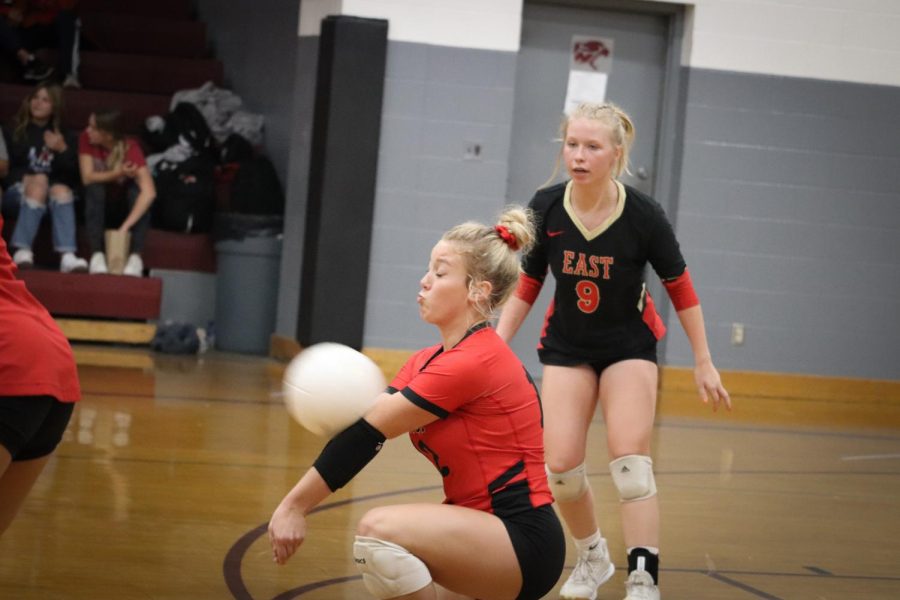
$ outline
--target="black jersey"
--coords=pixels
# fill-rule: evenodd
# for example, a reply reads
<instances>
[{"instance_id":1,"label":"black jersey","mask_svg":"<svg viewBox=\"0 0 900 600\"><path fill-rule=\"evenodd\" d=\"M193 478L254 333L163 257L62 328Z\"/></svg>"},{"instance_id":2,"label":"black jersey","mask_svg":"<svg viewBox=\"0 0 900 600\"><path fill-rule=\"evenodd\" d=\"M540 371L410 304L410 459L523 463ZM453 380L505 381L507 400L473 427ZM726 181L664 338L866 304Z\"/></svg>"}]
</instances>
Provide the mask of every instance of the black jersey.
<instances>
[{"instance_id":1,"label":"black jersey","mask_svg":"<svg viewBox=\"0 0 900 600\"><path fill-rule=\"evenodd\" d=\"M672 279L684 273L686 266L672 228L662 208L655 200L631 187L617 182L619 196L616 209L607 221L590 231L580 222L570 203L571 181L539 190L529 205L536 215L537 243L523 261L524 274L517 295L532 303L544 280L549 266L556 281L556 290L545 321L540 347L587 359L601 359L640 347L663 336L665 329L646 290L642 274L648 261L661 280Z\"/></svg>"}]
</instances>

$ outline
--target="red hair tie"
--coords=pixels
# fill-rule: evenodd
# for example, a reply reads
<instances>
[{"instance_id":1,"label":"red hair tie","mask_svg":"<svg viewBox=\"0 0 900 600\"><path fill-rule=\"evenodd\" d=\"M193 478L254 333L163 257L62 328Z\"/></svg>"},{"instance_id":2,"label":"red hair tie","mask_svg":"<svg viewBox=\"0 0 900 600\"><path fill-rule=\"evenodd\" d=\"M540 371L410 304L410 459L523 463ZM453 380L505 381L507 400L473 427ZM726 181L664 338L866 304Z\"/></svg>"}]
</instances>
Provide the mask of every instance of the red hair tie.
<instances>
[{"instance_id":1,"label":"red hair tie","mask_svg":"<svg viewBox=\"0 0 900 600\"><path fill-rule=\"evenodd\" d=\"M519 248L518 240L516 238L509 230L506 226L501 225L497 225L494 229L505 243L514 251L517 251Z\"/></svg>"}]
</instances>

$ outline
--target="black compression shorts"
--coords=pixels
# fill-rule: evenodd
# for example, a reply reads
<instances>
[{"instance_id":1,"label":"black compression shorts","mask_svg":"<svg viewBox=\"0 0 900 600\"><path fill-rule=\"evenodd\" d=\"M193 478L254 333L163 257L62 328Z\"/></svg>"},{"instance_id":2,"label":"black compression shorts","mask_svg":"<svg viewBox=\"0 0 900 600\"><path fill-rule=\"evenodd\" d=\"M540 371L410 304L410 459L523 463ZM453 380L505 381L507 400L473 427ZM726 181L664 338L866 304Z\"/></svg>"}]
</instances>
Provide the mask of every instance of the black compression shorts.
<instances>
[{"instance_id":1,"label":"black compression shorts","mask_svg":"<svg viewBox=\"0 0 900 600\"><path fill-rule=\"evenodd\" d=\"M43 457L53 452L60 441L69 421L74 407L74 403L63 403L50 396L28 396L20 397L0 396L0 444L11 454L13 461L23 461Z\"/></svg>"},{"instance_id":2,"label":"black compression shorts","mask_svg":"<svg viewBox=\"0 0 900 600\"><path fill-rule=\"evenodd\" d=\"M641 347L615 354L601 360L570 355L560 351L543 348L538 350L540 362L544 365L573 367L583 365L587 365L593 368L599 377L605 369L613 364L626 360L637 359L647 360L654 363L658 363L657 352L657 343L654 341Z\"/></svg>"},{"instance_id":3,"label":"black compression shorts","mask_svg":"<svg viewBox=\"0 0 900 600\"><path fill-rule=\"evenodd\" d=\"M547 594L556 584L564 567L566 547L563 529L551 504L517 513L513 515L500 517L508 532L522 573L523 583L517 600L538 600Z\"/></svg>"}]
</instances>

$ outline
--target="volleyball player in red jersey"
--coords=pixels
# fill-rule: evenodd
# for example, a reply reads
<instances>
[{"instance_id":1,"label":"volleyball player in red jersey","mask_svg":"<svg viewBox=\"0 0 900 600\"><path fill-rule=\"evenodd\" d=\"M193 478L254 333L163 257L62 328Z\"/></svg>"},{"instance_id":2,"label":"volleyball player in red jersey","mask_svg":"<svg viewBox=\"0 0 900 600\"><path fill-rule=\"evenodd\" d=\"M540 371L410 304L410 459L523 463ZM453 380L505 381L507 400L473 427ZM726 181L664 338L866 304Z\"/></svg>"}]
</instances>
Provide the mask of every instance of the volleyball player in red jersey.
<instances>
[{"instance_id":1,"label":"volleyball player in red jersey","mask_svg":"<svg viewBox=\"0 0 900 600\"><path fill-rule=\"evenodd\" d=\"M81 398L77 371L69 343L45 308L27 290L23 281L15 279L16 267L9 255L4 241L0 237L0 536L7 529L60 441L70 418L75 402ZM4 222L0 216L0 230Z\"/></svg>"},{"instance_id":2,"label":"volleyball player in red jersey","mask_svg":"<svg viewBox=\"0 0 900 600\"><path fill-rule=\"evenodd\" d=\"M599 400L607 428L607 444L613 482L620 496L623 533L628 555L627 600L658 600L659 510L650 447L655 412L658 375L656 345L666 330L643 283L643 271L648 262L662 280L692 347L695 360L695 380L702 400L731 407L730 399L711 360L700 306L671 225L657 202L616 179L627 166L634 130L631 119L613 104L581 104L563 121L561 155L571 180L538 191L530 204L539 229L536 244L523 261L524 270L514 297L506 304L496 330L507 342L516 333L538 295L549 267L557 283L538 349L543 366L542 395L544 399L546 461L551 489L579 552L575 568L561 590L561 598L594 600L597 590L615 571L594 514L594 497L584 472L588 428Z\"/></svg>"},{"instance_id":3,"label":"volleyball player in red jersey","mask_svg":"<svg viewBox=\"0 0 900 600\"><path fill-rule=\"evenodd\" d=\"M434 464L442 479L446 498L443 504L427 503L380 507L368 512L358 525L353 554L367 588L377 598L420 598L539 599L552 589L562 572L565 554L564 533L556 516L544 466L542 412L538 392L523 365L487 322L513 291L520 271L516 250L530 247L535 235L527 210L509 207L494 228L470 222L452 228L435 246L418 295L421 319L438 327L442 343L419 351L411 357L365 417L330 440L312 467L282 501L270 520L269 533L276 563L283 564L305 540L305 515L332 492L347 483L377 452L385 440L408 432L415 448Z\"/></svg>"}]
</instances>

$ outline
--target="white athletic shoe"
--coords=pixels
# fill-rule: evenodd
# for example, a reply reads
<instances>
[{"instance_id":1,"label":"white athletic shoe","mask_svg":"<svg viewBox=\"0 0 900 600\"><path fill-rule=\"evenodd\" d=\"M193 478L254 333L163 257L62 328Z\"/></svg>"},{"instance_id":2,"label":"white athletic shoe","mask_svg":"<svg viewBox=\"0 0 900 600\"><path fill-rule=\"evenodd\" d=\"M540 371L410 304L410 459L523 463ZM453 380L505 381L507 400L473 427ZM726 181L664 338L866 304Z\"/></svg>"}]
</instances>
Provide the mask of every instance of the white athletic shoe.
<instances>
[{"instance_id":1,"label":"white athletic shoe","mask_svg":"<svg viewBox=\"0 0 900 600\"><path fill-rule=\"evenodd\" d=\"M105 255L103 252L94 252L90 259L89 268L89 274L106 274L108 271Z\"/></svg>"},{"instance_id":2,"label":"white athletic shoe","mask_svg":"<svg viewBox=\"0 0 900 600\"><path fill-rule=\"evenodd\" d=\"M77 256L71 252L67 252L62 255L60 263L60 271L64 273L78 272L82 273L88 271L88 264L86 260Z\"/></svg>"},{"instance_id":3,"label":"white athletic shoe","mask_svg":"<svg viewBox=\"0 0 900 600\"><path fill-rule=\"evenodd\" d=\"M631 572L625 582L626 594L625 600L660 600L660 594L658 586L654 584L653 577L646 571L640 570L636 570Z\"/></svg>"},{"instance_id":4,"label":"white athletic shoe","mask_svg":"<svg viewBox=\"0 0 900 600\"><path fill-rule=\"evenodd\" d=\"M139 254L131 253L123 270L123 275L138 277L142 277L144 268L142 259Z\"/></svg>"},{"instance_id":5,"label":"white athletic shoe","mask_svg":"<svg viewBox=\"0 0 900 600\"><path fill-rule=\"evenodd\" d=\"M34 262L34 257L31 249L21 248L14 253L13 258L14 263L21 269L26 269L32 267Z\"/></svg>"},{"instance_id":6,"label":"white athletic shoe","mask_svg":"<svg viewBox=\"0 0 900 600\"><path fill-rule=\"evenodd\" d=\"M560 598L568 600L595 600L597 595L597 589L612 577L615 568L610 559L605 538L603 538L594 548L580 554L572 573L560 590Z\"/></svg>"}]
</instances>

